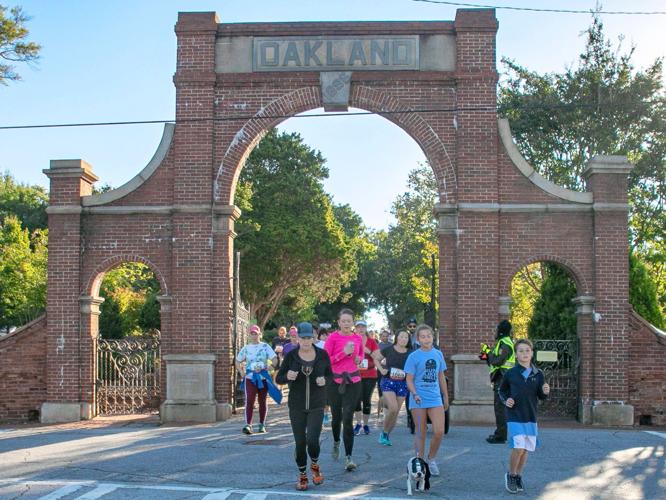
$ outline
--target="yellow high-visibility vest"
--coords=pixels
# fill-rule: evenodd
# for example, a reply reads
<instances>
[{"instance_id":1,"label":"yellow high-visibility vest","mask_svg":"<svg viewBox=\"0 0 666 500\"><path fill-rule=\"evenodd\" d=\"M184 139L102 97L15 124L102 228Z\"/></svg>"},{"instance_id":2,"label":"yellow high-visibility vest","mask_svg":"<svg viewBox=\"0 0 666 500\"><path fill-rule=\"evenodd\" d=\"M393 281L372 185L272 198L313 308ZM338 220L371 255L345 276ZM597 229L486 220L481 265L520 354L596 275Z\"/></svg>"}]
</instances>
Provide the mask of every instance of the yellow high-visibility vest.
<instances>
[{"instance_id":1,"label":"yellow high-visibility vest","mask_svg":"<svg viewBox=\"0 0 666 500\"><path fill-rule=\"evenodd\" d=\"M502 343L503 344L510 348L510 354L501 366L490 365L490 373L491 377L497 370L502 370L503 372L511 368L515 365L515 352L514 345L512 339L508 336L504 336L499 339L495 346L493 350L493 356L499 356Z\"/></svg>"}]
</instances>

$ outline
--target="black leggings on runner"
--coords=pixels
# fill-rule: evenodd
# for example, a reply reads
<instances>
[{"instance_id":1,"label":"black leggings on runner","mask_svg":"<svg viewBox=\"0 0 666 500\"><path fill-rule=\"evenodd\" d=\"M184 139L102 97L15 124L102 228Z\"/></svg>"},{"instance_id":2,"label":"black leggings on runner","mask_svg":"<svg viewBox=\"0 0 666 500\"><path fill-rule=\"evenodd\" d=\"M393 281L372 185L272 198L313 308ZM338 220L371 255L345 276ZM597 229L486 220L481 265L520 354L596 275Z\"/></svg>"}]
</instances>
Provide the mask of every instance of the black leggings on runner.
<instances>
[{"instance_id":1,"label":"black leggings on runner","mask_svg":"<svg viewBox=\"0 0 666 500\"><path fill-rule=\"evenodd\" d=\"M323 419L323 408L309 410L299 410L289 409L289 415L292 429L295 441L295 457L297 466L302 470L307 466L307 455L313 461L317 462L320 452L320 442L319 442Z\"/></svg>"},{"instance_id":2,"label":"black leggings on runner","mask_svg":"<svg viewBox=\"0 0 666 500\"><path fill-rule=\"evenodd\" d=\"M344 394L339 393L339 384L335 383L331 383L328 387L328 391L332 420L331 425L334 442L340 442L341 424L343 428L343 438L345 450L345 454L348 456L352 455L354 438L353 429L353 417L356 406L361 393L362 383L360 382L346 385Z\"/></svg>"},{"instance_id":3,"label":"black leggings on runner","mask_svg":"<svg viewBox=\"0 0 666 500\"><path fill-rule=\"evenodd\" d=\"M363 378L361 382L362 386L362 390L357 403L356 408L357 412L362 410L363 414L370 415L371 411L371 401L374 390L377 383L377 378Z\"/></svg>"}]
</instances>

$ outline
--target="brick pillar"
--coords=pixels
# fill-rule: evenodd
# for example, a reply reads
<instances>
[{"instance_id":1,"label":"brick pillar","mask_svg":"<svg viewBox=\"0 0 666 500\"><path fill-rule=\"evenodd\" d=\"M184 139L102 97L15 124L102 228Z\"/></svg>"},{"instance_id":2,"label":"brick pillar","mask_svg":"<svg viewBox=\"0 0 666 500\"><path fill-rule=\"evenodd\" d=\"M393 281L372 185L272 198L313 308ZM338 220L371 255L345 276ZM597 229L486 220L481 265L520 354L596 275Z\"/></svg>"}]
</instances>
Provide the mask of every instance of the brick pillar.
<instances>
[{"instance_id":1,"label":"brick pillar","mask_svg":"<svg viewBox=\"0 0 666 500\"><path fill-rule=\"evenodd\" d=\"M576 307L577 327L577 333L579 341L579 394L578 417L580 422L587 424L591 423L591 407L594 399L595 371L595 348L593 316L594 311L595 299L593 296L579 296L572 299Z\"/></svg>"},{"instance_id":2,"label":"brick pillar","mask_svg":"<svg viewBox=\"0 0 666 500\"><path fill-rule=\"evenodd\" d=\"M457 136L456 161L458 205L457 270L458 278L457 301L457 353L477 353L479 343L494 331L497 318L497 298L499 294L499 214L497 208L498 198L498 134L496 108L496 86L498 75L495 66L495 39L497 24L493 10L472 10L458 9L454 25L456 33Z\"/></svg>"},{"instance_id":3,"label":"brick pillar","mask_svg":"<svg viewBox=\"0 0 666 500\"><path fill-rule=\"evenodd\" d=\"M161 357L161 354L165 352L169 352L173 349L169 342L172 338L171 316L172 304L172 298L167 295L161 295L156 297L160 305L160 402L166 401L166 366Z\"/></svg>"},{"instance_id":4,"label":"brick pillar","mask_svg":"<svg viewBox=\"0 0 666 500\"><path fill-rule=\"evenodd\" d=\"M103 298L87 296L79 297L81 320L81 410L81 418L88 419L96 416L95 386L97 373L97 345L99 337L99 324L100 306L104 300Z\"/></svg>"},{"instance_id":5,"label":"brick pillar","mask_svg":"<svg viewBox=\"0 0 666 500\"><path fill-rule=\"evenodd\" d=\"M88 376L91 370L89 354L92 347L92 338L83 334L79 301L81 277L81 196L91 195L93 183L99 179L93 174L91 166L82 160L52 160L49 169L43 170L50 180L50 194L48 212L49 242L47 300L47 399L41 410L41 421L45 423L74 421L89 415L87 407L82 409L82 404L90 404L85 399L82 376Z\"/></svg>"},{"instance_id":6,"label":"brick pillar","mask_svg":"<svg viewBox=\"0 0 666 500\"><path fill-rule=\"evenodd\" d=\"M457 274L457 232L458 216L454 206L437 203L434 208L434 214L438 221L439 261L439 327L440 345L445 346L445 354L450 355L460 352L457 342L456 327L457 293L458 289Z\"/></svg>"},{"instance_id":7,"label":"brick pillar","mask_svg":"<svg viewBox=\"0 0 666 500\"><path fill-rule=\"evenodd\" d=\"M241 213L237 206L231 205L216 206L214 210L214 259L215 265L213 270L215 286L214 290L215 304L213 318L214 324L213 353L218 357L215 369L215 394L218 405L218 419L230 413L232 400L234 363L233 359L233 269L234 239L236 235L234 228L235 221L240 217Z\"/></svg>"},{"instance_id":8,"label":"brick pillar","mask_svg":"<svg viewBox=\"0 0 666 500\"><path fill-rule=\"evenodd\" d=\"M592 423L611 425L633 425L633 407L629 405L628 378L630 337L629 314L628 215L628 174L632 167L624 156L597 156L590 161L582 174L594 196L594 253L595 301L593 318L594 338L594 357Z\"/></svg>"}]
</instances>

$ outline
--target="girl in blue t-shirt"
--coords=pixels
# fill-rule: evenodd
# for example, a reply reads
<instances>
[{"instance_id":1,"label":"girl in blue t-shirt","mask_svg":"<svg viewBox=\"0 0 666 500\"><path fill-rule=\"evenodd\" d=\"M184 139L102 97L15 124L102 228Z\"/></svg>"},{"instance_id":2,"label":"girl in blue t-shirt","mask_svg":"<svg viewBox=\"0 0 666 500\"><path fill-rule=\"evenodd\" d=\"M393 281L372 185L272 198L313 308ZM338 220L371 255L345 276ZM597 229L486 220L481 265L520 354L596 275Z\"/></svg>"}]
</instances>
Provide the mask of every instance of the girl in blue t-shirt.
<instances>
[{"instance_id":1,"label":"girl in blue t-shirt","mask_svg":"<svg viewBox=\"0 0 666 500\"><path fill-rule=\"evenodd\" d=\"M427 419L431 419L433 434L427 460L432 475L437 477L440 473L435 459L444 435L445 412L449 405L447 386L445 378L446 365L442 351L434 348L434 334L431 327L425 324L417 327L415 335L420 347L409 355L405 364L407 386L411 395L410 402L410 408L416 427L415 443L417 456L424 458L425 443L427 430Z\"/></svg>"}]
</instances>

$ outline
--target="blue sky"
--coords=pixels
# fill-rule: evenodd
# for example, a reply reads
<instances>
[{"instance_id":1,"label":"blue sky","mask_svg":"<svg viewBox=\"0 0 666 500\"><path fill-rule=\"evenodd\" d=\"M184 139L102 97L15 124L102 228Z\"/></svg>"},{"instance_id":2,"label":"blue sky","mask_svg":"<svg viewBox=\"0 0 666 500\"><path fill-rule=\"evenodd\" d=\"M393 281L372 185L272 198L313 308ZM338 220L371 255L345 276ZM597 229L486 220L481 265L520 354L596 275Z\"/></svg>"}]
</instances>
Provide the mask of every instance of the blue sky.
<instances>
[{"instance_id":1,"label":"blue sky","mask_svg":"<svg viewBox=\"0 0 666 500\"><path fill-rule=\"evenodd\" d=\"M173 29L179 11L216 11L222 22L389 20L453 20L456 7L403 0L305 1L266 0L240 1L115 0L111 2L91 1L4 0L2 5L20 4L33 19L29 23L31 39L43 45L41 61L35 68L18 67L24 81L0 88L0 125L170 119L174 117L175 93L172 78L175 68L176 39ZM331 177L325 185L337 203L349 203L371 227L386 227L390 221L390 203L404 188L408 171L425 159L417 145L401 130L380 117L341 117L337 118L296 118L285 121L281 129L300 132L308 144L322 151L328 162ZM0 130L0 171L9 171L18 181L47 186L48 179L42 173L51 159L82 158L91 163L102 184L121 185L141 170L152 156L160 140L163 125L122 126L29 130ZM560 71L575 61L585 42L581 34L590 23L590 15L552 14L497 10L499 25L497 53L537 71ZM636 44L635 63L641 68L666 53L666 16L603 16L608 33L614 39L624 34L624 45ZM485 4L553 8L591 9L595 1L571 1L485 0ZM645 0L605 0L604 10L666 10L666 2Z\"/></svg>"}]
</instances>

